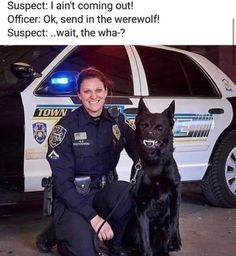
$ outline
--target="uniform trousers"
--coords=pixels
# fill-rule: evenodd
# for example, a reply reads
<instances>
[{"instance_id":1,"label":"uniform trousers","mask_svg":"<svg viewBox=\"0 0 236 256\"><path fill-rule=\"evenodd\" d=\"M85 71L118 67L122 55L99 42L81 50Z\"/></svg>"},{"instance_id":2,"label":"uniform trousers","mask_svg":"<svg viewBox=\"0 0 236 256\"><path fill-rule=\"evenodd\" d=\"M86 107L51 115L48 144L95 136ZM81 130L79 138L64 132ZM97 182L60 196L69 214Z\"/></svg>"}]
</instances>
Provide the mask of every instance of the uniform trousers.
<instances>
[{"instance_id":1,"label":"uniform trousers","mask_svg":"<svg viewBox=\"0 0 236 256\"><path fill-rule=\"evenodd\" d=\"M94 239L95 233L89 221L81 215L71 211L62 203L58 200L55 201L54 222L57 240L67 248L69 256L98 256L94 245ZM97 191L94 196L93 205L99 215L105 219L110 212L114 207L122 194L129 184L128 182L122 181L115 181L115 182L108 184L103 188ZM113 239L108 242L110 247L119 247L122 242L122 237L131 215L133 206L131 198L128 192L127 192L114 212L108 222L111 226L114 233Z\"/></svg>"}]
</instances>

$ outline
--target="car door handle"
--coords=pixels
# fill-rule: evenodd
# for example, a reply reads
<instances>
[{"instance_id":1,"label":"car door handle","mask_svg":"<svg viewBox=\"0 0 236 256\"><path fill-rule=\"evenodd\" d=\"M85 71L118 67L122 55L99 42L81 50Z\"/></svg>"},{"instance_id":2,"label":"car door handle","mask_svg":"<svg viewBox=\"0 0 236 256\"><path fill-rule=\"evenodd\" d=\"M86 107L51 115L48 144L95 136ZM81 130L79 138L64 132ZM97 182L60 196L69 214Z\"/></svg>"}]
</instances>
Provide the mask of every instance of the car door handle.
<instances>
[{"instance_id":1,"label":"car door handle","mask_svg":"<svg viewBox=\"0 0 236 256\"><path fill-rule=\"evenodd\" d=\"M125 108L123 112L126 114L135 114L135 116L138 112L138 108L126 108L126 110Z\"/></svg>"},{"instance_id":2,"label":"car door handle","mask_svg":"<svg viewBox=\"0 0 236 256\"><path fill-rule=\"evenodd\" d=\"M213 114L223 114L224 113L224 109L218 108L212 108L214 109L210 109L209 108L208 113Z\"/></svg>"}]
</instances>

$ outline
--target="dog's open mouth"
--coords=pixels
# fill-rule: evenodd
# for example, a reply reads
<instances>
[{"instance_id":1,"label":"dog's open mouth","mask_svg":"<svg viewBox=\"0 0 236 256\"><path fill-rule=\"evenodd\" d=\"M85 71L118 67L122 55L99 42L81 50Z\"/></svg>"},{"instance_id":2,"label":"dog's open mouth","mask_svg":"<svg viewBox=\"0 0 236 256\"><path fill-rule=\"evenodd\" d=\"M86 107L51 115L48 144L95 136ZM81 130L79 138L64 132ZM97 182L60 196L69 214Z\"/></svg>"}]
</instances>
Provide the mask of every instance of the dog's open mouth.
<instances>
[{"instance_id":1,"label":"dog's open mouth","mask_svg":"<svg viewBox=\"0 0 236 256\"><path fill-rule=\"evenodd\" d=\"M146 148L155 149L153 148L158 148L162 145L162 141L156 140L143 140L143 144Z\"/></svg>"}]
</instances>

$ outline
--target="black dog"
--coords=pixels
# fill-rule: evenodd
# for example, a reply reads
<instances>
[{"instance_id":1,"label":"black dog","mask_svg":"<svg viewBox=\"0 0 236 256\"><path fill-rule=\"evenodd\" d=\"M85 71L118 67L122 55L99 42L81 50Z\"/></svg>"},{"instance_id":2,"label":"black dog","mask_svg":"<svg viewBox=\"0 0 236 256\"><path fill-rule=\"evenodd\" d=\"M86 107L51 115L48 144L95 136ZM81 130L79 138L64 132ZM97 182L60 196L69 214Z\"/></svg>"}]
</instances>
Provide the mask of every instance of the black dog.
<instances>
[{"instance_id":1,"label":"black dog","mask_svg":"<svg viewBox=\"0 0 236 256\"><path fill-rule=\"evenodd\" d=\"M141 168L137 172L136 183L131 193L133 198L135 207L134 212L134 216L129 224L127 229L129 238L126 237L126 243L132 243L131 247L137 249L131 255L158 256L168 256L170 251L180 250L181 244L181 240L179 230L180 183L180 175L175 161L173 157L173 135L172 130L174 123L174 113L175 105L174 100L166 110L161 113L150 113L141 98L139 103L138 114L135 121L136 127L136 137L139 162ZM135 168L132 172L131 178L135 176Z\"/></svg>"}]
</instances>

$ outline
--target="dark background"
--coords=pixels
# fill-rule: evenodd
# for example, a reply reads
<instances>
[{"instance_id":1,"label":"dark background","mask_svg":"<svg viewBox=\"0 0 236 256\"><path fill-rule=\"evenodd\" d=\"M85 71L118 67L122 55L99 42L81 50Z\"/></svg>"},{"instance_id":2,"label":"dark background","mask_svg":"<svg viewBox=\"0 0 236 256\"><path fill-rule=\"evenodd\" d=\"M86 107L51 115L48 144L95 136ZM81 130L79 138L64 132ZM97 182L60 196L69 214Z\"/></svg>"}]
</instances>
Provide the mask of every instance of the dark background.
<instances>
[{"instance_id":1,"label":"dark background","mask_svg":"<svg viewBox=\"0 0 236 256\"><path fill-rule=\"evenodd\" d=\"M182 49L197 53L204 56L216 65L225 73L236 83L236 46L228 46L230 45L224 46L200 46L196 46L192 45L190 46L171 46L173 47Z\"/></svg>"}]
</instances>

